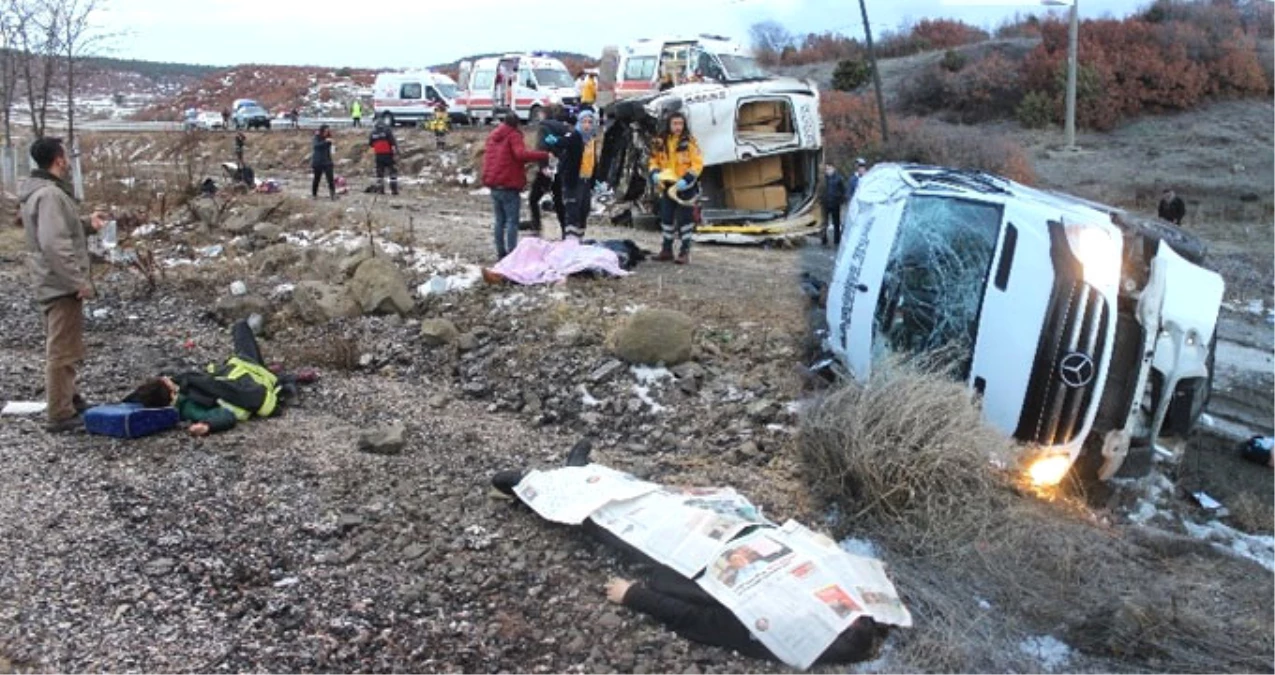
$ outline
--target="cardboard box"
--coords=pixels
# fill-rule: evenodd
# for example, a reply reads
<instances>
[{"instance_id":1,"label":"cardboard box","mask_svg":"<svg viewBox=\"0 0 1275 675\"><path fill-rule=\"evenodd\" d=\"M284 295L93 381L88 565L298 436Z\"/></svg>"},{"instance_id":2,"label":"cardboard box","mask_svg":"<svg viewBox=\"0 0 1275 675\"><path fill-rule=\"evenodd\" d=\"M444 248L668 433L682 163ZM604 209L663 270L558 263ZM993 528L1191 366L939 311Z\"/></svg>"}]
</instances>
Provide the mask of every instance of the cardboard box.
<instances>
[{"instance_id":1,"label":"cardboard box","mask_svg":"<svg viewBox=\"0 0 1275 675\"><path fill-rule=\"evenodd\" d=\"M773 120L768 122L743 125L738 126L738 130L741 134L750 133L778 133L781 125L781 120Z\"/></svg>"},{"instance_id":2,"label":"cardboard box","mask_svg":"<svg viewBox=\"0 0 1275 675\"><path fill-rule=\"evenodd\" d=\"M781 185L766 186L732 189L727 191L726 200L728 208L746 210L777 210L781 211L787 209L787 190Z\"/></svg>"},{"instance_id":3,"label":"cardboard box","mask_svg":"<svg viewBox=\"0 0 1275 675\"><path fill-rule=\"evenodd\" d=\"M755 187L772 184L783 180L784 175L782 158L778 156L770 156L747 161L723 165L723 184L726 189Z\"/></svg>"},{"instance_id":4,"label":"cardboard box","mask_svg":"<svg viewBox=\"0 0 1275 675\"><path fill-rule=\"evenodd\" d=\"M783 119L785 105L778 101L755 101L745 103L740 106L737 118L737 125L742 126L766 123Z\"/></svg>"}]
</instances>

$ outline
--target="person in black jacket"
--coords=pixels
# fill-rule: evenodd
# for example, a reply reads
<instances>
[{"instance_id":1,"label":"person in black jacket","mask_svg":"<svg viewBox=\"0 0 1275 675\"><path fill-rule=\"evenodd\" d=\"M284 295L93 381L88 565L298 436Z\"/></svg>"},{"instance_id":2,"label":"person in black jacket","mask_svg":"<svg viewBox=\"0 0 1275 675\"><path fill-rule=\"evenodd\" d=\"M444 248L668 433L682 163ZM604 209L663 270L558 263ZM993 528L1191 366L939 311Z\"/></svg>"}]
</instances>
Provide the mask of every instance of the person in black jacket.
<instances>
[{"instance_id":1,"label":"person in black jacket","mask_svg":"<svg viewBox=\"0 0 1275 675\"><path fill-rule=\"evenodd\" d=\"M628 557L653 569L648 578L637 582L612 577L605 585L606 596L609 601L649 615L686 639L704 644L728 648L753 658L781 661L757 639L737 616L693 581L656 561L587 518L581 525L585 533ZM867 660L876 654L888 630L887 626L875 622L871 617L863 616L844 630L820 656L815 663L846 663ZM509 470L496 473L492 479L493 488L506 495L516 497L514 490L525 474L521 471ZM584 466L588 464L591 445L587 439L575 444L567 457L566 466ZM750 528L739 533L737 537L749 533Z\"/></svg>"},{"instance_id":2,"label":"person in black jacket","mask_svg":"<svg viewBox=\"0 0 1275 675\"><path fill-rule=\"evenodd\" d=\"M325 176L331 200L336 200L334 177L334 165L332 155L332 133L328 125L324 124L318 130L313 137L311 162L313 173L312 188L311 193L312 199L316 198L321 178Z\"/></svg>"},{"instance_id":3,"label":"person in black jacket","mask_svg":"<svg viewBox=\"0 0 1275 675\"><path fill-rule=\"evenodd\" d=\"M849 196L846 182L833 165L829 164L825 166L825 182L821 201L825 217L824 226L821 230L821 243L826 246L828 229L831 225L834 235L834 244L840 246L842 229L841 214L842 208Z\"/></svg>"},{"instance_id":4,"label":"person in black jacket","mask_svg":"<svg viewBox=\"0 0 1275 675\"><path fill-rule=\"evenodd\" d=\"M547 159L538 163L536 175L531 187L528 199L531 218L529 227L539 235L543 232L542 211L542 200L547 195L551 196L553 209L565 237L566 219L561 179L558 172L550 168L550 163ZM569 114L564 108L558 107L550 111L550 117L540 123L536 146L537 150L550 151L557 155L558 151L546 144L545 139L551 135L561 137L570 131Z\"/></svg>"},{"instance_id":5,"label":"person in black jacket","mask_svg":"<svg viewBox=\"0 0 1275 675\"><path fill-rule=\"evenodd\" d=\"M396 160L399 150L395 136L384 120L378 120L369 138L369 145L373 150L375 157L375 166L379 194L385 194L385 179L388 174L391 194L398 195L398 175Z\"/></svg>"},{"instance_id":6,"label":"person in black jacket","mask_svg":"<svg viewBox=\"0 0 1275 675\"><path fill-rule=\"evenodd\" d=\"M587 191L591 189L591 181L586 181L581 178L581 172L585 148L595 133L596 115L590 111L582 111L579 116L575 126L559 134L546 134L544 141L559 158L559 163L557 175L560 180L565 219L563 226L563 239L570 237L580 239L584 238L586 225L580 204L588 196Z\"/></svg>"},{"instance_id":7,"label":"person in black jacket","mask_svg":"<svg viewBox=\"0 0 1275 675\"><path fill-rule=\"evenodd\" d=\"M1168 188L1163 191L1161 199L1158 206L1158 217L1176 225L1181 225L1183 219L1186 213L1184 201L1178 196L1172 188Z\"/></svg>"}]
</instances>

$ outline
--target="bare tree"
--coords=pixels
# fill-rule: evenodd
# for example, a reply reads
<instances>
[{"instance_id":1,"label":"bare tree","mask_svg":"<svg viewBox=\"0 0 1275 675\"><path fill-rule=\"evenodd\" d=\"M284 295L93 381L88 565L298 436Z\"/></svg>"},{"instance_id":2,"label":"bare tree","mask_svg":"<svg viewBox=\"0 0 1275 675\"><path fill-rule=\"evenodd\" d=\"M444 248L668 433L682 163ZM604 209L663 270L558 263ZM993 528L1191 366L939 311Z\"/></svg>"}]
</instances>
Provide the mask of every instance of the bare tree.
<instances>
[{"instance_id":1,"label":"bare tree","mask_svg":"<svg viewBox=\"0 0 1275 675\"><path fill-rule=\"evenodd\" d=\"M750 27L749 32L753 49L758 59L764 63L773 64L777 62L779 56L785 48L793 45L794 39L790 32L776 21L770 20L754 24Z\"/></svg>"},{"instance_id":2,"label":"bare tree","mask_svg":"<svg viewBox=\"0 0 1275 675\"><path fill-rule=\"evenodd\" d=\"M18 92L18 84L21 59L19 53L20 35L26 28L30 15L29 10L25 5L14 0L4 0L0 5L0 48L0 104L3 108L4 138L4 148L12 147L12 107Z\"/></svg>"},{"instance_id":3,"label":"bare tree","mask_svg":"<svg viewBox=\"0 0 1275 675\"><path fill-rule=\"evenodd\" d=\"M59 44L66 81L67 127L67 144L73 144L75 131L74 122L74 109L76 76L81 70L85 57L99 54L111 37L92 22L97 14L105 8L106 0L44 0L54 7L54 11L60 18L58 25L60 29Z\"/></svg>"},{"instance_id":4,"label":"bare tree","mask_svg":"<svg viewBox=\"0 0 1275 675\"><path fill-rule=\"evenodd\" d=\"M24 83L25 97L31 119L33 137L40 138L45 135L47 112L53 91L60 52L61 14L51 0L9 0L16 11L24 13L26 20L17 25L14 46L17 50L18 72Z\"/></svg>"}]
</instances>

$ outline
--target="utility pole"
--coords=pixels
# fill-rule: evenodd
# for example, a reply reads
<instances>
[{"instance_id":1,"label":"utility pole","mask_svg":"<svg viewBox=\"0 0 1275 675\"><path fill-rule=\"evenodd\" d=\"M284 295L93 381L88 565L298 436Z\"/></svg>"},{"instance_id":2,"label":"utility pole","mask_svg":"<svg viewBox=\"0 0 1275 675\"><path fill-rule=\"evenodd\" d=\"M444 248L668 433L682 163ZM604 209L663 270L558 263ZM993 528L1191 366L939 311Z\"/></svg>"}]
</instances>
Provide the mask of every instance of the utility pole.
<instances>
[{"instance_id":1,"label":"utility pole","mask_svg":"<svg viewBox=\"0 0 1275 675\"><path fill-rule=\"evenodd\" d=\"M1076 98L1078 55L1078 5L1077 0L1072 0L1070 10L1069 40L1065 122L1066 150L1071 151L1076 151L1075 136Z\"/></svg>"},{"instance_id":2,"label":"utility pole","mask_svg":"<svg viewBox=\"0 0 1275 675\"><path fill-rule=\"evenodd\" d=\"M866 7L866 0L859 0L866 39L866 43L878 106L883 144L888 140L888 133L886 111L881 84Z\"/></svg>"}]
</instances>

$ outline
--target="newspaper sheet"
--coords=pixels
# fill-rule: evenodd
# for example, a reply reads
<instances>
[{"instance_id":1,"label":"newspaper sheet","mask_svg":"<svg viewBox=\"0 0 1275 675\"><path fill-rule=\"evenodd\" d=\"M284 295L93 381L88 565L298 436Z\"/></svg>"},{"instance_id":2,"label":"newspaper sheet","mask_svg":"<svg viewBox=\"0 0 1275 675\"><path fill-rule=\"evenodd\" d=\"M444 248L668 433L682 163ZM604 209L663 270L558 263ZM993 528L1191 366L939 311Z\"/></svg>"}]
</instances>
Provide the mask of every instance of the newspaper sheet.
<instances>
[{"instance_id":1,"label":"newspaper sheet","mask_svg":"<svg viewBox=\"0 0 1275 675\"><path fill-rule=\"evenodd\" d=\"M859 598L863 600L865 610L877 622L903 627L912 627L912 617L900 599L897 590L886 573L884 564L877 559L853 554L846 551L830 538L815 532L795 521L789 519L781 529L793 537L805 539L824 552L829 567L839 579L848 580Z\"/></svg>"},{"instance_id":2,"label":"newspaper sheet","mask_svg":"<svg viewBox=\"0 0 1275 675\"><path fill-rule=\"evenodd\" d=\"M859 617L870 614L860 588L885 595L871 565L863 567L868 581L860 578L859 564L838 548L829 549L812 532L790 520L783 528L757 530L727 543L712 559L698 582L703 589L728 607L777 658L794 667L807 669L833 641ZM889 597L874 597L876 604L890 606ZM890 597L898 598L886 578Z\"/></svg>"},{"instance_id":3,"label":"newspaper sheet","mask_svg":"<svg viewBox=\"0 0 1275 675\"><path fill-rule=\"evenodd\" d=\"M660 489L659 485L640 480L631 475L598 464L591 464L581 467L565 467L547 471L532 471L525 476L514 489L520 499L542 517L553 522L578 525L595 511L613 501L629 500Z\"/></svg>"},{"instance_id":4,"label":"newspaper sheet","mask_svg":"<svg viewBox=\"0 0 1275 675\"><path fill-rule=\"evenodd\" d=\"M731 488L676 489L667 487L629 501L613 502L591 515L593 521L644 553L691 579L702 570L726 542L751 525L767 523L755 506Z\"/></svg>"}]
</instances>

